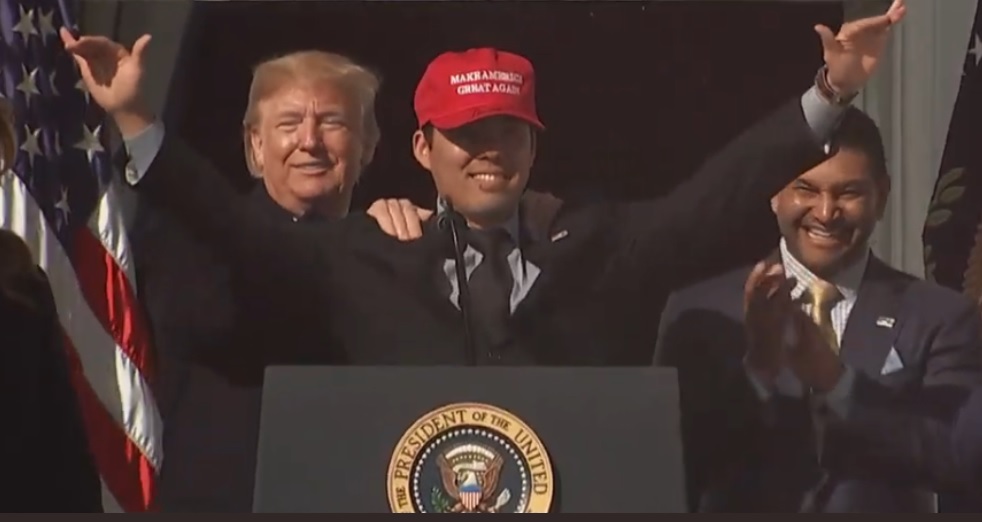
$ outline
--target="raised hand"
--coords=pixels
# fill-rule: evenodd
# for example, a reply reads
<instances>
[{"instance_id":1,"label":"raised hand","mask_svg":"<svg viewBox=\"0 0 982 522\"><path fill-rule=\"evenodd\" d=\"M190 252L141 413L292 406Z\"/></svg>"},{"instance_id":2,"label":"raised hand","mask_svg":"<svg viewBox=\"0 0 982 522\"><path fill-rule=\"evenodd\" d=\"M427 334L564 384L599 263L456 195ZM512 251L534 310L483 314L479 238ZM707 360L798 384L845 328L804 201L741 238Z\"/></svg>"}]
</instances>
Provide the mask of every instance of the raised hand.
<instances>
[{"instance_id":1,"label":"raised hand","mask_svg":"<svg viewBox=\"0 0 982 522\"><path fill-rule=\"evenodd\" d=\"M63 26L60 30L60 36L67 52L71 53L78 65L83 80L91 96L106 112L111 114L132 109L138 103L143 72L143 54L151 39L151 35L145 34L135 42L131 51L111 39L101 36L82 36L77 39Z\"/></svg>"},{"instance_id":2,"label":"raised hand","mask_svg":"<svg viewBox=\"0 0 982 522\"><path fill-rule=\"evenodd\" d=\"M772 381L785 363L784 336L790 311L793 305L790 294L796 283L795 279L786 277L782 266L779 260L768 260L757 263L746 281L744 291L744 323L749 349L746 361L758 376L766 381Z\"/></svg>"},{"instance_id":3,"label":"raised hand","mask_svg":"<svg viewBox=\"0 0 982 522\"><path fill-rule=\"evenodd\" d=\"M834 34L826 25L815 25L815 30L821 38L825 63L828 67L828 80L831 86L843 96L858 92L866 83L873 73L884 51L891 27L902 20L906 12L905 0L894 0L887 12L881 15L865 18L844 23L841 27L838 34Z\"/></svg>"}]
</instances>

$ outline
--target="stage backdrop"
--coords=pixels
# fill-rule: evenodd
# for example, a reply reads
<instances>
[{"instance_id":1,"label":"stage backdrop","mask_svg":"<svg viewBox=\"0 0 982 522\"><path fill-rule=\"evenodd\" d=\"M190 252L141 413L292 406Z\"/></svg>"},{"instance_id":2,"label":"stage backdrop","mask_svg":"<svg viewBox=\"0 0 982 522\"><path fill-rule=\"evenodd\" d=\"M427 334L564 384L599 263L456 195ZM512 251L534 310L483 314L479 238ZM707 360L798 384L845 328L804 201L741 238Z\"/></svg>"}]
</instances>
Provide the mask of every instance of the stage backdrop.
<instances>
[{"instance_id":1,"label":"stage backdrop","mask_svg":"<svg viewBox=\"0 0 982 522\"><path fill-rule=\"evenodd\" d=\"M441 51L491 45L527 55L538 69L540 115L549 129L542 137L531 186L539 190L623 199L659 196L687 177L706 157L763 114L808 87L821 63L821 46L812 26L821 22L837 30L843 19L841 2L442 2L281 2L195 2L188 37L177 66L180 74L169 99L169 119L182 135L244 186L249 180L243 161L240 126L253 64L264 58L301 48L319 48L345 53L382 71L384 83L377 109L383 136L377 155L356 191L356 206L362 208L378 197L400 196L432 208L435 196L431 180L411 156L410 138L415 126L412 105L413 89L428 61ZM759 257L776 244L776 229L768 207L760 211L760 233L746 240L745 248L720 261L726 265Z\"/></svg>"}]
</instances>

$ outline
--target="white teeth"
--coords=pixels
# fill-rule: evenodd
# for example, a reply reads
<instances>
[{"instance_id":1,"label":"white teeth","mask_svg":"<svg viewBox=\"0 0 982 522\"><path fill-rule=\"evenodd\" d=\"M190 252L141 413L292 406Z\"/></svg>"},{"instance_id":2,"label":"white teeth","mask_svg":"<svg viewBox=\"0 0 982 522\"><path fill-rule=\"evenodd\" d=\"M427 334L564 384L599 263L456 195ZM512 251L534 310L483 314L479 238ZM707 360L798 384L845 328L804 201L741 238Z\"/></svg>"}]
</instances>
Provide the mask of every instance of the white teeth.
<instances>
[{"instance_id":1,"label":"white teeth","mask_svg":"<svg viewBox=\"0 0 982 522\"><path fill-rule=\"evenodd\" d=\"M479 180L486 181L491 181L498 180L504 177L496 174L481 174L474 174L473 177Z\"/></svg>"},{"instance_id":2,"label":"white teeth","mask_svg":"<svg viewBox=\"0 0 982 522\"><path fill-rule=\"evenodd\" d=\"M833 235L829 233L823 231L813 230L807 230L808 235L818 239L832 239Z\"/></svg>"}]
</instances>

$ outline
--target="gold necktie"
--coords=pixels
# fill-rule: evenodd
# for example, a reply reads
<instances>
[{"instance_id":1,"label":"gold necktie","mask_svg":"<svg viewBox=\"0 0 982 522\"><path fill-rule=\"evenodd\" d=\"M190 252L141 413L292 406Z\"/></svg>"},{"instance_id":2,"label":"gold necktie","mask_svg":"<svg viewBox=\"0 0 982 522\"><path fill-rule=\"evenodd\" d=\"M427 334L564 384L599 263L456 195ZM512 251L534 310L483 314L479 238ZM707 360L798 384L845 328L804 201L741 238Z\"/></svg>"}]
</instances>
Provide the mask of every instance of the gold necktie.
<instances>
[{"instance_id":1,"label":"gold necktie","mask_svg":"<svg viewBox=\"0 0 982 522\"><path fill-rule=\"evenodd\" d=\"M809 287L809 292L811 308L811 317L832 349L834 353L838 354L840 348L837 336L832 322L831 311L835 304L842 296L836 287L830 283L822 280L817 280Z\"/></svg>"}]
</instances>

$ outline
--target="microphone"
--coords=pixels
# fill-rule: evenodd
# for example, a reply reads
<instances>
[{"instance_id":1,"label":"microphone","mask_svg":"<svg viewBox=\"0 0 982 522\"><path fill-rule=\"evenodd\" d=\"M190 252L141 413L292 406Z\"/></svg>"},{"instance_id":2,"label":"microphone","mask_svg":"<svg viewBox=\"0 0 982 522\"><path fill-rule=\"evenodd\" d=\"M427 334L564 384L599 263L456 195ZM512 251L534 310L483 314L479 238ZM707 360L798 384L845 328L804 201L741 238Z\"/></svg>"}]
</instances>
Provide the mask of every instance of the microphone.
<instances>
[{"instance_id":1,"label":"microphone","mask_svg":"<svg viewBox=\"0 0 982 522\"><path fill-rule=\"evenodd\" d=\"M455 263L456 278L458 283L458 304L462 314L465 339L465 358L467 366L477 366L477 354L471 318L471 296L463 256L467 243L461 240L462 233L468 229L466 221L461 214L456 211L448 199L441 196L439 200L443 210L437 217L437 223L438 229L445 232L449 237L449 242L445 245L452 250Z\"/></svg>"}]
</instances>

